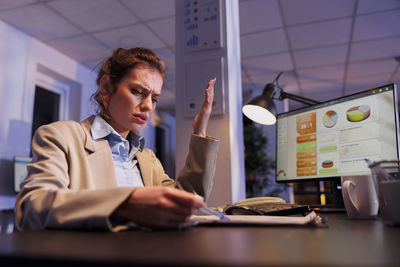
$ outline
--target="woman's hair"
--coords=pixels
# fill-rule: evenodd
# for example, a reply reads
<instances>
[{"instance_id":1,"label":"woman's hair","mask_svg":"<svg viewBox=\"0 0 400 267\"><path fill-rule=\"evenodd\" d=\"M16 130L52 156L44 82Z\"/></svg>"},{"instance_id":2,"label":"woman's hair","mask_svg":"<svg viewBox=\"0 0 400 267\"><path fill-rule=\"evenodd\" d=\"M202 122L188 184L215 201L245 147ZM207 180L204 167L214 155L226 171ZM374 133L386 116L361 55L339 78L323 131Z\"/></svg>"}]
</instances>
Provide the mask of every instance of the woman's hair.
<instances>
[{"instance_id":1,"label":"woman's hair","mask_svg":"<svg viewBox=\"0 0 400 267\"><path fill-rule=\"evenodd\" d=\"M119 48L114 51L112 55L104 61L98 73L96 82L98 86L97 90L91 97L92 100L98 104L97 112L101 115L105 115L105 108L102 99L100 84L101 78L106 74L109 78L108 94L114 94L118 83L133 69L139 67L146 67L158 71L163 78L164 78L165 67L163 61L160 60L152 50L144 48L133 48L129 49Z\"/></svg>"}]
</instances>

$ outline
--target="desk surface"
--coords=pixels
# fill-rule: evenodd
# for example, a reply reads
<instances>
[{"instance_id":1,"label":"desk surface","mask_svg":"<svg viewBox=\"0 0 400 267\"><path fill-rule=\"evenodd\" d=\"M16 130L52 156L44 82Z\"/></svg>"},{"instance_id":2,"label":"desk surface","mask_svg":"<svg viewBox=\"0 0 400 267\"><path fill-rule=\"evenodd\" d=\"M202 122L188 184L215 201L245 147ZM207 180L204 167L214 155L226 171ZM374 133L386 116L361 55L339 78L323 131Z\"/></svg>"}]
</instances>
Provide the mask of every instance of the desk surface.
<instances>
[{"instance_id":1,"label":"desk surface","mask_svg":"<svg viewBox=\"0 0 400 267\"><path fill-rule=\"evenodd\" d=\"M51 230L0 235L0 265L5 267L4 263L34 263L57 266L90 265L96 266L111 264L115 265L156 266L400 266L400 227L385 226L381 220L349 220L345 214L324 214L328 220L328 227L321 228L307 227L270 226L266 227L210 226L199 226L179 231L130 231L117 233L99 232L57 231Z\"/></svg>"}]
</instances>

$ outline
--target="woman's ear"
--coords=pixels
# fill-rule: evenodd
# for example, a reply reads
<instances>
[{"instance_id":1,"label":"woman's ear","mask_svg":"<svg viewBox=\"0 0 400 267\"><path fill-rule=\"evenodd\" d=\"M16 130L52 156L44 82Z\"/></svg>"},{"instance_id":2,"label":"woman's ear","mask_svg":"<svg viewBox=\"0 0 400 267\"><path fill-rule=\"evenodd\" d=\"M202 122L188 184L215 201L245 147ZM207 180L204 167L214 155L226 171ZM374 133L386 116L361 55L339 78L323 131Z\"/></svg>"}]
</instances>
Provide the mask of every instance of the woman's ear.
<instances>
[{"instance_id":1,"label":"woman's ear","mask_svg":"<svg viewBox=\"0 0 400 267\"><path fill-rule=\"evenodd\" d=\"M107 109L108 105L111 95L111 86L109 78L109 76L105 74L101 77L100 82L100 95L102 103L105 109Z\"/></svg>"}]
</instances>

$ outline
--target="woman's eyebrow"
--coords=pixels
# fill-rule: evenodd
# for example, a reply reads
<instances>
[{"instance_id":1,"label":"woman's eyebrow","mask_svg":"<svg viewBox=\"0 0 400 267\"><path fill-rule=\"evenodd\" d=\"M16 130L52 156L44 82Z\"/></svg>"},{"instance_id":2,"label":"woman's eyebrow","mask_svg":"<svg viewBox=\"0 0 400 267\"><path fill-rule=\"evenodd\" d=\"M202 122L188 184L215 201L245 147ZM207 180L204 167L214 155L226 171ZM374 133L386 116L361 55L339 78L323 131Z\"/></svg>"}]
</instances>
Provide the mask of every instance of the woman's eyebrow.
<instances>
[{"instance_id":1,"label":"woman's eyebrow","mask_svg":"<svg viewBox=\"0 0 400 267\"><path fill-rule=\"evenodd\" d=\"M153 91L144 85L139 84L135 83L134 83L130 85L133 86L137 87L141 90L147 91L145 92L148 94L152 92ZM160 97L161 94L156 93L152 93L152 95L156 97Z\"/></svg>"}]
</instances>

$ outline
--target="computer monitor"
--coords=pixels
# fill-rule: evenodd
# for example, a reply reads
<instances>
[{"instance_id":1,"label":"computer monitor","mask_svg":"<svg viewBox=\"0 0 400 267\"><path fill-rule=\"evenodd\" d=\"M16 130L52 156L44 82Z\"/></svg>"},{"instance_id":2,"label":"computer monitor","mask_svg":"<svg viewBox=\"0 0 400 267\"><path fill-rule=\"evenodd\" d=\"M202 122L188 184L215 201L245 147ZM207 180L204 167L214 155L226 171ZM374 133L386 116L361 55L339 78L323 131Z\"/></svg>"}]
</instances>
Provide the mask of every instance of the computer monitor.
<instances>
[{"instance_id":1,"label":"computer monitor","mask_svg":"<svg viewBox=\"0 0 400 267\"><path fill-rule=\"evenodd\" d=\"M397 93L395 84L389 84L384 86L364 91L318 104L277 115L276 166L276 182L292 182L333 179L346 175L371 174L365 158L375 161L385 159L399 159L399 135Z\"/></svg>"},{"instance_id":2,"label":"computer monitor","mask_svg":"<svg viewBox=\"0 0 400 267\"><path fill-rule=\"evenodd\" d=\"M20 185L26 177L27 175L27 165L31 162L32 158L30 157L23 157L17 156L15 157L14 158L14 192L18 193L20 190Z\"/></svg>"}]
</instances>

